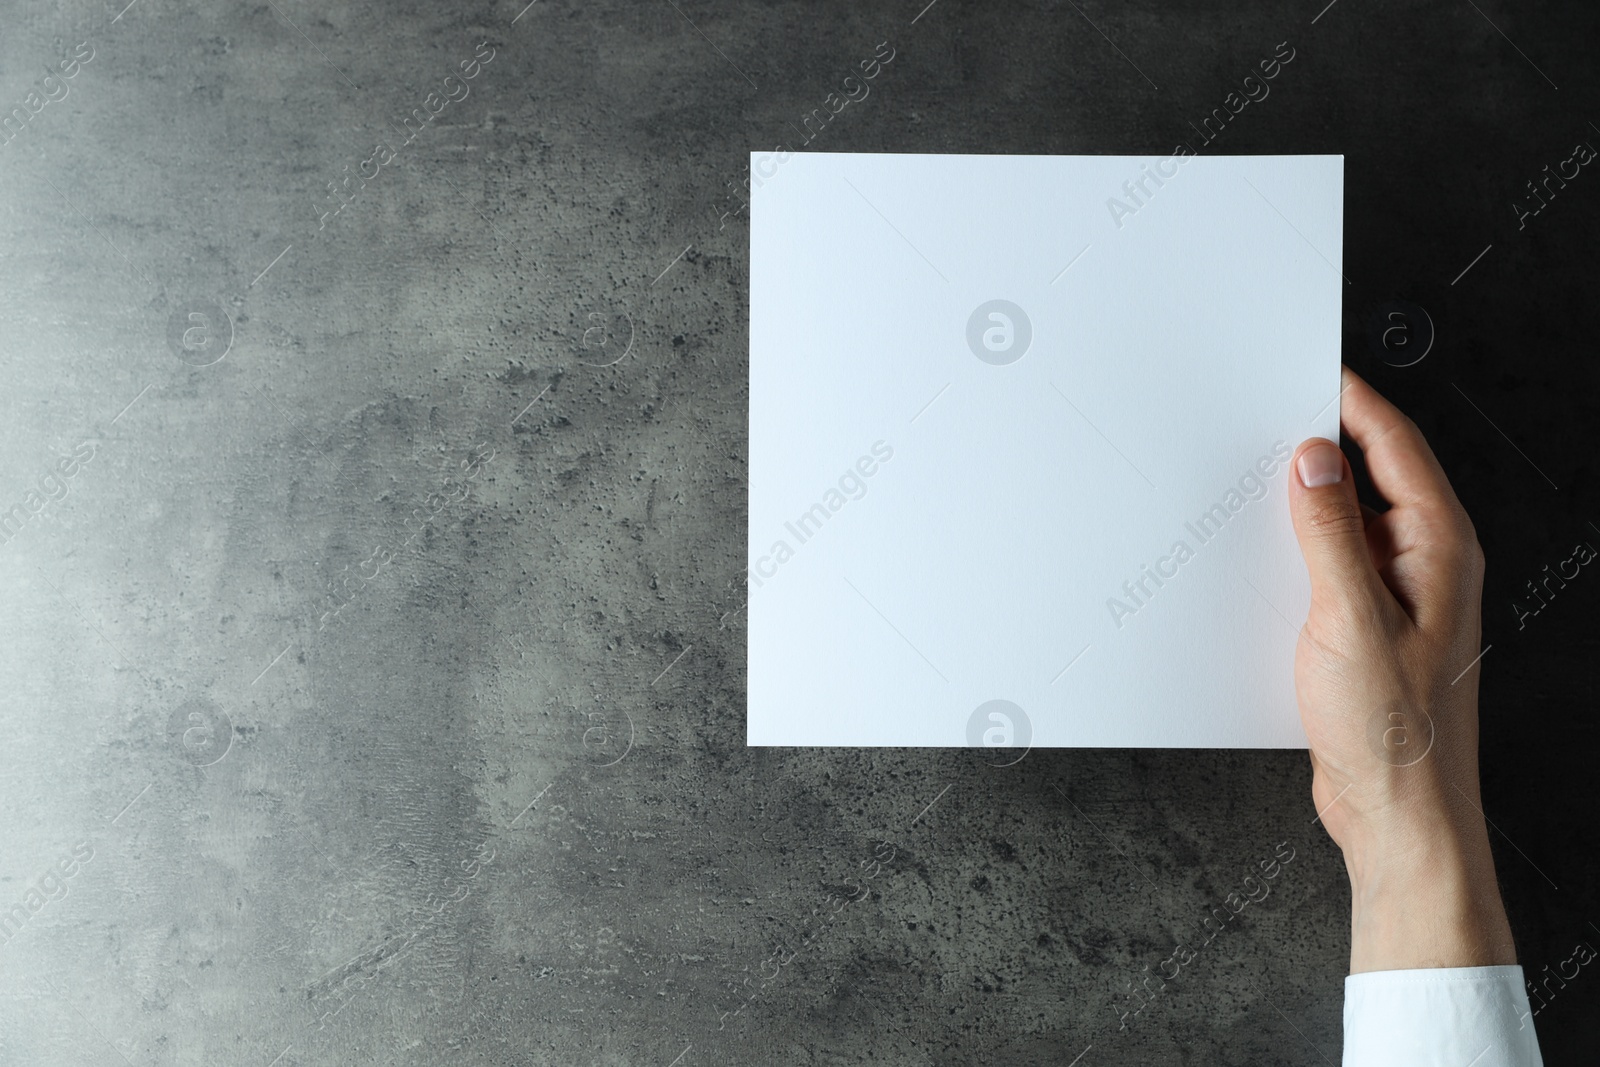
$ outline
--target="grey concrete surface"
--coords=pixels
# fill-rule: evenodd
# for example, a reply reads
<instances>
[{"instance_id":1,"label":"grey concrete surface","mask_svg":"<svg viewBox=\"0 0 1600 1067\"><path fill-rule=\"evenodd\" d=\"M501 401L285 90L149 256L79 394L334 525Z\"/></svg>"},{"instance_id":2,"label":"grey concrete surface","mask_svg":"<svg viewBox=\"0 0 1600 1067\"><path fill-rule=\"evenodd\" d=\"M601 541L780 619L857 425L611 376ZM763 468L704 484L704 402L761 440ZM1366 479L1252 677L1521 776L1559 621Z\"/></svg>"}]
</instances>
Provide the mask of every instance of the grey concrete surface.
<instances>
[{"instance_id":1,"label":"grey concrete surface","mask_svg":"<svg viewBox=\"0 0 1600 1067\"><path fill-rule=\"evenodd\" d=\"M0 1064L30 1065L1039 1064L1337 1063L1348 902L1342 862L1313 819L1303 753L1043 751L1002 769L971 752L747 750L743 726L747 223L738 189L746 152L784 142L885 41L895 52L863 98L831 116L810 147L869 151L1166 152L1284 40L1298 52L1267 98L1238 113L1210 151L1346 153L1350 360L1418 417L1456 479L1489 551L1484 710L1486 800L1524 962L1536 974L1597 930L1593 608L1600 591L1577 579L1535 617L1513 613L1526 584L1596 531L1594 457L1593 252L1600 182L1585 171L1535 214L1526 183L1593 139L1595 9L1583 5L1012 3L473 2L465 5L6 1L0 28L0 146L0 516L20 508L0 547L0 841ZM1585 972L1563 985L1537 1018L1550 1064L1595 1047L1600 978ZM1363 315L1397 297L1426 307L1439 339L1414 367L1371 344ZM1194 956L1145 1008L1133 992L1182 943ZM1250 877L1258 897L1208 941L1203 921Z\"/></svg>"}]
</instances>

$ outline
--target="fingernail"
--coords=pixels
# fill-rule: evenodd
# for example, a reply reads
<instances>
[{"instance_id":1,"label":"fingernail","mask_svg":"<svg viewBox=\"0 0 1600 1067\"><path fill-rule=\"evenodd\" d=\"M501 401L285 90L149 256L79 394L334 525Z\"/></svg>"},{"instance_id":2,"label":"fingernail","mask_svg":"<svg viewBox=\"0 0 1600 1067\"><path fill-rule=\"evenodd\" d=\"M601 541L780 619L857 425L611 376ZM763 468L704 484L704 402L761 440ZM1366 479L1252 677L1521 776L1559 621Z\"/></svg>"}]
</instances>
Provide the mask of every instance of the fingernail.
<instances>
[{"instance_id":1,"label":"fingernail","mask_svg":"<svg viewBox=\"0 0 1600 1067\"><path fill-rule=\"evenodd\" d=\"M1316 445L1306 449L1301 455L1297 463L1300 479L1305 487L1314 488L1335 484L1342 480L1343 472L1343 454L1336 448L1330 445Z\"/></svg>"}]
</instances>

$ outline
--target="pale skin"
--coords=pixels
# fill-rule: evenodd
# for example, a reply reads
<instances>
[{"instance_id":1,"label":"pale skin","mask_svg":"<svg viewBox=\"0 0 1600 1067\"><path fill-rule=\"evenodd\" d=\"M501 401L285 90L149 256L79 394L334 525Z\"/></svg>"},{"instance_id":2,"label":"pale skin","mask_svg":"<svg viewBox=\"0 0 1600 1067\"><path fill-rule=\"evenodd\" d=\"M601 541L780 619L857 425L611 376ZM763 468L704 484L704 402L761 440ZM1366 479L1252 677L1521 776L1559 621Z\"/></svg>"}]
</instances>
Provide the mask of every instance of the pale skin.
<instances>
[{"instance_id":1,"label":"pale skin","mask_svg":"<svg viewBox=\"0 0 1600 1067\"><path fill-rule=\"evenodd\" d=\"M1299 709L1311 749L1313 800L1324 827L1343 852L1352 888L1351 972L1515 964L1515 948L1499 892L1479 790L1477 705L1484 557L1472 524L1428 445L1414 423L1346 367L1342 377L1341 426L1363 453L1372 483L1389 507L1381 513L1358 504L1349 463L1335 445L1318 437L1297 448L1288 480L1291 514L1312 583L1311 608L1297 647L1295 674Z\"/></svg>"}]
</instances>

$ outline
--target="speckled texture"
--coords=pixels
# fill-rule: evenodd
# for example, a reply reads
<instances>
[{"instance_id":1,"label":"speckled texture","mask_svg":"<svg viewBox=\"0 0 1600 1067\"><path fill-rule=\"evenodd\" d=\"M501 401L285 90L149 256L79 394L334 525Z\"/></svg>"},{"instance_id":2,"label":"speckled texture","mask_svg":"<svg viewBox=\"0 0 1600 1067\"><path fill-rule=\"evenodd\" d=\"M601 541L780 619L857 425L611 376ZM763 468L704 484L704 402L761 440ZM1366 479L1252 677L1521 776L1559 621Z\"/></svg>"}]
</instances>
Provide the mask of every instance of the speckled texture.
<instances>
[{"instance_id":1,"label":"speckled texture","mask_svg":"<svg viewBox=\"0 0 1600 1067\"><path fill-rule=\"evenodd\" d=\"M1029 3L632 4L228 4L4 4L0 106L24 106L26 128L0 147L0 346L5 368L0 513L18 503L26 523L1 546L0 916L23 909L0 953L0 1065L931 1064L1314 1064L1338 1060L1348 898L1341 861L1312 819L1303 754L1047 751L1000 769L967 752L746 750L743 725L747 220L733 191L749 150L783 142L884 41L895 56L813 145L865 151L1166 152L1285 39L1297 57L1209 150L1346 154L1349 360L1418 417L1456 481L1486 543L1485 778L1507 897L1529 970L1560 962L1597 930L1593 579L1586 573L1519 629L1512 600L1595 529L1593 250L1600 181L1586 170L1520 230L1513 202L1593 130L1595 10L1581 5L1200 5ZM1585 969L1537 1017L1552 1065L1600 1042L1600 978ZM1397 297L1426 307L1439 340L1415 367L1389 368L1367 343L1362 316ZM1202 922L1279 850L1270 892L1205 943ZM94 53L35 115L24 100L45 69L86 40ZM1129 991L1183 942L1196 955L1137 1017ZM376 175L335 215L327 183Z\"/></svg>"}]
</instances>

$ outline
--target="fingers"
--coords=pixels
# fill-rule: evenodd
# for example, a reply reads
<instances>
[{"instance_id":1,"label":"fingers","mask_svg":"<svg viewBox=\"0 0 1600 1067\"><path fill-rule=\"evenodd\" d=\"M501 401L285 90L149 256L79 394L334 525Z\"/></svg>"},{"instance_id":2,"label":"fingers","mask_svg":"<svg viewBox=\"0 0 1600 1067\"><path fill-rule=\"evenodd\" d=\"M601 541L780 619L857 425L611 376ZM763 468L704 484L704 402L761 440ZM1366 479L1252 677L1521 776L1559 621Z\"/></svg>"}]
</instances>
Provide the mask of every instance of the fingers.
<instances>
[{"instance_id":1,"label":"fingers","mask_svg":"<svg viewBox=\"0 0 1600 1067\"><path fill-rule=\"evenodd\" d=\"M1341 426L1362 450L1373 485L1390 505L1431 508L1454 515L1465 514L1437 459L1415 423L1346 366L1343 370L1343 391L1341 395Z\"/></svg>"},{"instance_id":2,"label":"fingers","mask_svg":"<svg viewBox=\"0 0 1600 1067\"><path fill-rule=\"evenodd\" d=\"M1483 557L1473 526L1434 454L1416 424L1347 367L1340 421L1362 450L1372 484L1392 506L1379 526L1387 541L1386 550L1391 559L1410 563L1382 572L1398 584L1393 593L1423 628L1451 624L1465 596L1476 597L1483 571Z\"/></svg>"},{"instance_id":3,"label":"fingers","mask_svg":"<svg viewBox=\"0 0 1600 1067\"><path fill-rule=\"evenodd\" d=\"M1293 524L1311 580L1313 602L1332 606L1371 603L1385 588L1375 568L1366 533L1366 523L1357 498L1349 465L1339 447L1324 439L1316 438L1302 443L1291 463L1289 495Z\"/></svg>"}]
</instances>

